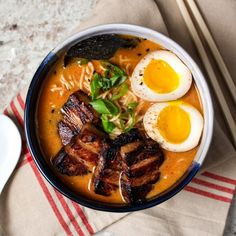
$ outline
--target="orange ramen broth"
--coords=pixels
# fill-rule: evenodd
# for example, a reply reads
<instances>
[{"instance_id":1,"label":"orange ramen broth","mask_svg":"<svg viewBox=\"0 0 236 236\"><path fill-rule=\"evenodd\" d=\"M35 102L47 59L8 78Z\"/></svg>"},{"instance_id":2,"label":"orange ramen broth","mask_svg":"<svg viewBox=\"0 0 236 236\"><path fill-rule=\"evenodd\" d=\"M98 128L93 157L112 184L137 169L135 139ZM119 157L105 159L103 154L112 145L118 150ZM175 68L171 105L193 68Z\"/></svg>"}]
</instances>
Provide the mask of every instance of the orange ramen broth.
<instances>
[{"instance_id":1,"label":"orange ramen broth","mask_svg":"<svg viewBox=\"0 0 236 236\"><path fill-rule=\"evenodd\" d=\"M68 65L65 69L63 66L63 58L52 69L46 79L39 99L37 116L38 118L38 136L42 150L44 151L45 156L49 162L58 152L62 146L57 129L57 124L62 118L60 113L60 109L67 100L70 94L79 89L78 85L70 89L70 91L65 90L62 97L57 91L55 92L51 91L52 86L60 85L60 80L62 76L67 80L80 78L81 68L75 63ZM153 190L149 193L147 197L150 198L166 190L174 184L186 171L191 164L193 160L198 148L195 148L187 152L181 153L176 153L163 150L165 155L165 160L160 169L161 173L160 179L154 186ZM142 40L135 49L119 49L111 60L114 63L125 69L128 75L131 75L133 70L142 57L151 51L157 50L162 48L161 46L148 40ZM55 173L59 178L76 192L89 198L104 202L117 203L123 203L123 202L119 189L110 196L106 197L94 193L90 184L92 175L91 173L85 176L65 176ZM193 82L192 87L185 96L181 98L185 102L189 103L198 109L202 114L202 109L201 104L196 87ZM142 111L143 113L152 104L146 101ZM92 63L96 69L98 63L94 60Z\"/></svg>"}]
</instances>

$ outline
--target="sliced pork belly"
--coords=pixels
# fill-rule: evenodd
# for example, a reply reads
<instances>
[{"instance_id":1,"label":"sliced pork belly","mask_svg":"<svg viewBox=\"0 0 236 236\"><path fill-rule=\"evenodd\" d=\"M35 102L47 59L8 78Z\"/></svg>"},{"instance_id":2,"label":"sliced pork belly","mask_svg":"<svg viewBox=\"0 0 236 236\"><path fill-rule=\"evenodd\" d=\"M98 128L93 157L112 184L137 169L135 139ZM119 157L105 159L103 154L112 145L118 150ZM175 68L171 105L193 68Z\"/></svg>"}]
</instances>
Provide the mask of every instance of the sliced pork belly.
<instances>
[{"instance_id":1,"label":"sliced pork belly","mask_svg":"<svg viewBox=\"0 0 236 236\"><path fill-rule=\"evenodd\" d=\"M76 134L77 133L73 131L65 122L61 121L58 124L58 129L59 135L61 139L63 145L65 145L69 144L71 140Z\"/></svg>"},{"instance_id":2,"label":"sliced pork belly","mask_svg":"<svg viewBox=\"0 0 236 236\"><path fill-rule=\"evenodd\" d=\"M101 151L101 147L106 144L106 135L102 132L98 130L91 124L86 124L81 131L70 143L63 147L56 157L54 157L53 164L56 168L61 174L70 175L83 175L88 173L92 171L93 167L97 165L99 155Z\"/></svg>"},{"instance_id":3,"label":"sliced pork belly","mask_svg":"<svg viewBox=\"0 0 236 236\"><path fill-rule=\"evenodd\" d=\"M112 145L115 147L121 147L129 143L139 140L143 140L143 136L141 134L138 129L134 128L132 129L128 132L127 133L123 133L118 136L112 141Z\"/></svg>"},{"instance_id":4,"label":"sliced pork belly","mask_svg":"<svg viewBox=\"0 0 236 236\"><path fill-rule=\"evenodd\" d=\"M122 195L124 199L127 203L132 203L143 202L147 194L151 191L152 187L152 184L148 184L139 186L137 187L133 187L129 178L123 173L121 175L120 181L120 185L122 193Z\"/></svg>"},{"instance_id":5,"label":"sliced pork belly","mask_svg":"<svg viewBox=\"0 0 236 236\"><path fill-rule=\"evenodd\" d=\"M120 153L122 161L122 171L120 181L122 195L125 201L129 203L140 202L144 201L146 196L152 189L152 185L158 181L160 175L159 168L163 161L163 154L158 144L154 141L148 138L144 138L144 137L140 135L140 138L133 142L123 145L120 150Z\"/></svg>"},{"instance_id":6,"label":"sliced pork belly","mask_svg":"<svg viewBox=\"0 0 236 236\"><path fill-rule=\"evenodd\" d=\"M92 107L89 103L90 101L89 97L83 91L79 90L71 95L67 101L64 105L61 110L63 117L63 121L59 122L58 127L59 134L62 141L63 145L67 145L76 134L78 134L83 127L84 124L91 122L95 124L98 123L99 119L99 115L98 114Z\"/></svg>"},{"instance_id":7,"label":"sliced pork belly","mask_svg":"<svg viewBox=\"0 0 236 236\"><path fill-rule=\"evenodd\" d=\"M53 160L53 165L60 174L71 176L80 175L84 175L88 173L88 169L85 165L75 158L74 158L70 156L65 152L63 148L62 148L57 155Z\"/></svg>"},{"instance_id":8,"label":"sliced pork belly","mask_svg":"<svg viewBox=\"0 0 236 236\"><path fill-rule=\"evenodd\" d=\"M144 138L143 140L139 140L131 143L129 143L121 147L120 152L122 159L122 167L124 172L126 172L128 176L133 177L137 177L147 172L153 168L151 167L160 166L163 161L163 154L160 148L158 143L149 138Z\"/></svg>"},{"instance_id":9,"label":"sliced pork belly","mask_svg":"<svg viewBox=\"0 0 236 236\"><path fill-rule=\"evenodd\" d=\"M121 168L120 155L119 157L118 149L107 145L103 145L103 150L100 155L98 163L95 169L93 180L93 184L95 193L102 195L107 196L111 195L112 191L116 190L119 186L119 180Z\"/></svg>"}]
</instances>

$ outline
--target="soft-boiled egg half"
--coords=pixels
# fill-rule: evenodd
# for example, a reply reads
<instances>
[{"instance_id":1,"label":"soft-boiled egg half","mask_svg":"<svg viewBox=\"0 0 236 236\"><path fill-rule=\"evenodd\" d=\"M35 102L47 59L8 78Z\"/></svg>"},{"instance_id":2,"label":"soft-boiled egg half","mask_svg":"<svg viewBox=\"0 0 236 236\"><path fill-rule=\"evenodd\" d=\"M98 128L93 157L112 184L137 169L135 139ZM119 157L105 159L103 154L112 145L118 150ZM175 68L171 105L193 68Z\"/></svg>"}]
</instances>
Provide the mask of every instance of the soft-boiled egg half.
<instances>
[{"instance_id":1,"label":"soft-boiled egg half","mask_svg":"<svg viewBox=\"0 0 236 236\"><path fill-rule=\"evenodd\" d=\"M191 85L192 81L192 76L190 71L184 63L173 53L169 51L162 50L158 50L150 53L143 57L142 59L136 66L131 77L131 87L134 93L139 97L145 100L150 101L155 101L159 102L175 100L183 96L189 89Z\"/></svg>"},{"instance_id":2,"label":"soft-boiled egg half","mask_svg":"<svg viewBox=\"0 0 236 236\"><path fill-rule=\"evenodd\" d=\"M203 128L203 118L200 112L194 107L186 103L180 101L176 101L178 102L158 103L151 106L144 115L143 122L145 130L148 136L159 143L161 147L167 150L175 152L182 152L190 150L197 146L199 142Z\"/></svg>"}]
</instances>

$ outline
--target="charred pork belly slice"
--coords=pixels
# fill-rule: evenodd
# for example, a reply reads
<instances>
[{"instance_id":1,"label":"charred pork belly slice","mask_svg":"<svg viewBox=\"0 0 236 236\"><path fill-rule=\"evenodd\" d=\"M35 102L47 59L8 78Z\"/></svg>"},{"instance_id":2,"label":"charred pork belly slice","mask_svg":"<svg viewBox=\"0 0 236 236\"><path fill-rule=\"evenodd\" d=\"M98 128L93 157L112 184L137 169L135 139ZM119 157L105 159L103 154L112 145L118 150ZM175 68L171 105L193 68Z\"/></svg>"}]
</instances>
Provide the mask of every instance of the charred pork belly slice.
<instances>
[{"instance_id":1,"label":"charred pork belly slice","mask_svg":"<svg viewBox=\"0 0 236 236\"><path fill-rule=\"evenodd\" d=\"M77 141L80 145L82 147L94 153L98 154L101 152L102 146L102 145L108 141L108 135L102 131L98 129L93 125L90 123L88 123L84 125L82 130L78 137Z\"/></svg>"},{"instance_id":2,"label":"charred pork belly slice","mask_svg":"<svg viewBox=\"0 0 236 236\"><path fill-rule=\"evenodd\" d=\"M102 132L97 129L91 124L85 124L79 135L76 136L72 142L64 147L65 151L71 156L75 158L84 164L90 170L88 171L92 171L93 167L97 164L98 160L98 155L100 154L102 146L106 143L106 135Z\"/></svg>"},{"instance_id":3,"label":"charred pork belly slice","mask_svg":"<svg viewBox=\"0 0 236 236\"><path fill-rule=\"evenodd\" d=\"M152 188L152 184L148 184L139 186L137 187L132 187L130 179L123 173L121 175L120 181L120 185L122 193L122 195L125 201L128 203L142 202L145 198L148 193L149 192L150 192Z\"/></svg>"},{"instance_id":4,"label":"charred pork belly slice","mask_svg":"<svg viewBox=\"0 0 236 236\"><path fill-rule=\"evenodd\" d=\"M88 173L88 170L86 166L78 160L70 156L65 152L63 148L62 148L55 158L53 159L52 163L58 172L64 175L72 176L79 175L84 175Z\"/></svg>"},{"instance_id":5,"label":"charred pork belly slice","mask_svg":"<svg viewBox=\"0 0 236 236\"><path fill-rule=\"evenodd\" d=\"M139 177L131 177L130 179L132 188L133 187L138 187L143 186L149 184L154 184L159 178L160 174L158 166L157 166L151 171L147 172L141 176Z\"/></svg>"},{"instance_id":6,"label":"charred pork belly slice","mask_svg":"<svg viewBox=\"0 0 236 236\"><path fill-rule=\"evenodd\" d=\"M159 168L163 161L164 160L162 151L157 143L151 139L143 137L143 139L132 142L122 146L120 150L120 154L122 159L122 171L120 181L122 195L126 202L131 203L144 201L147 194L152 188L152 184L156 183L158 180L160 175Z\"/></svg>"},{"instance_id":7,"label":"charred pork belly slice","mask_svg":"<svg viewBox=\"0 0 236 236\"><path fill-rule=\"evenodd\" d=\"M99 115L98 114L92 107L89 103L90 101L89 97L83 91L79 90L71 95L67 101L62 108L61 111L63 115L63 121L67 126L70 129L75 133L79 133L85 123L91 122L95 124L98 123L99 119ZM63 136L61 136L60 135L61 139L63 139ZM61 135L60 132L58 133ZM69 131L68 129L67 132Z\"/></svg>"},{"instance_id":8,"label":"charred pork belly slice","mask_svg":"<svg viewBox=\"0 0 236 236\"><path fill-rule=\"evenodd\" d=\"M71 139L75 136L76 132L73 131L67 124L62 121L61 120L58 124L58 129L59 135L61 139L62 143L64 146L70 143Z\"/></svg>"},{"instance_id":9,"label":"charred pork belly slice","mask_svg":"<svg viewBox=\"0 0 236 236\"><path fill-rule=\"evenodd\" d=\"M122 159L122 165L123 169L129 176L133 176L134 177L142 175L142 173L146 173L149 170L151 170L152 166L160 166L162 163L164 158L163 155L162 151L160 148L158 143L149 138L145 138L141 141L138 141L131 143L125 145L121 147L120 152Z\"/></svg>"},{"instance_id":10,"label":"charred pork belly slice","mask_svg":"<svg viewBox=\"0 0 236 236\"><path fill-rule=\"evenodd\" d=\"M120 163L120 157L117 148L110 147L107 145L103 145L103 150L100 155L98 163L95 169L93 180L94 189L95 193L102 195L107 196L111 195L112 191L116 190L118 188L119 184L119 180L121 167Z\"/></svg>"},{"instance_id":11,"label":"charred pork belly slice","mask_svg":"<svg viewBox=\"0 0 236 236\"><path fill-rule=\"evenodd\" d=\"M155 167L159 165L160 159L156 158L156 156L151 157L143 160L137 163L132 165L126 172L130 177L138 177L143 175L148 172L153 170Z\"/></svg>"},{"instance_id":12,"label":"charred pork belly slice","mask_svg":"<svg viewBox=\"0 0 236 236\"><path fill-rule=\"evenodd\" d=\"M76 143L70 144L64 147L65 152L72 158L83 164L89 171L92 171L93 167L97 164L98 156L98 155L94 153L89 150L82 147L81 146L78 142L74 142Z\"/></svg>"},{"instance_id":13,"label":"charred pork belly slice","mask_svg":"<svg viewBox=\"0 0 236 236\"><path fill-rule=\"evenodd\" d=\"M140 140L143 140L143 136L140 133L138 129L134 128L132 129L128 132L127 133L123 133L118 136L113 140L112 145L115 147L121 147L129 143Z\"/></svg>"},{"instance_id":14,"label":"charred pork belly slice","mask_svg":"<svg viewBox=\"0 0 236 236\"><path fill-rule=\"evenodd\" d=\"M125 163L126 168L130 167L131 165L136 163L144 158L144 154L142 151L144 146L143 141L134 141L136 142L129 143L125 145L120 148L120 152L122 159L123 163L123 169Z\"/></svg>"},{"instance_id":15,"label":"charred pork belly slice","mask_svg":"<svg viewBox=\"0 0 236 236\"><path fill-rule=\"evenodd\" d=\"M60 173L70 175L81 175L85 174L89 171L91 172L96 165L98 161L98 157L101 151L101 147L106 144L106 135L102 132L98 130L91 124L86 124L81 131L80 134L73 138L71 142L62 148L58 155L54 158L53 163L56 168ZM66 163L71 165L75 168L77 164L79 168L87 170L87 172L83 171L81 173L78 171L71 171L67 170L69 165L62 165L59 169L57 163L61 163L60 159L62 159L61 154L62 152L66 158ZM62 169L65 168L65 170Z\"/></svg>"}]
</instances>

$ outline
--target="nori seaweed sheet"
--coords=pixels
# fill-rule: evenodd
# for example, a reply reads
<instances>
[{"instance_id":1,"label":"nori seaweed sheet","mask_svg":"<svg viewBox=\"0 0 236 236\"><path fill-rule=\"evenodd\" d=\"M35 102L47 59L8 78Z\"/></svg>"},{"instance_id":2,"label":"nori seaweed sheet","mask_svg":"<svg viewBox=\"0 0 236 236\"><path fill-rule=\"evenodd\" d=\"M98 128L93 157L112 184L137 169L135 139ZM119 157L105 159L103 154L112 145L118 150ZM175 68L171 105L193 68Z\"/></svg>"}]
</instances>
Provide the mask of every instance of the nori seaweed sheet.
<instances>
[{"instance_id":1,"label":"nori seaweed sheet","mask_svg":"<svg viewBox=\"0 0 236 236\"><path fill-rule=\"evenodd\" d=\"M64 66L68 65L70 61L74 58L85 58L89 60L107 60L111 58L119 48L135 48L138 42L138 38L123 38L118 35L112 34L103 34L105 35L100 35L94 36L77 43L68 50L64 58Z\"/></svg>"}]
</instances>

